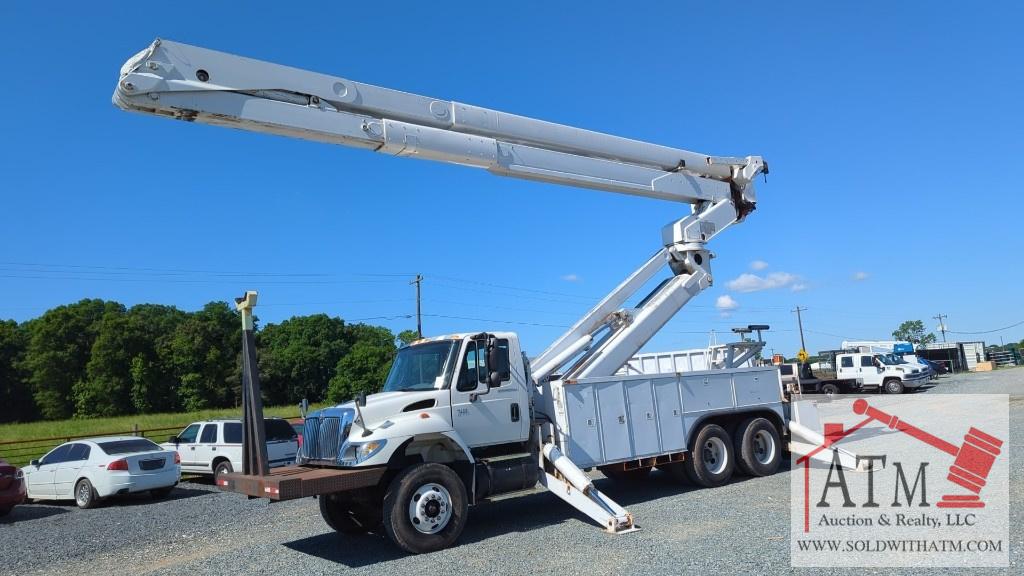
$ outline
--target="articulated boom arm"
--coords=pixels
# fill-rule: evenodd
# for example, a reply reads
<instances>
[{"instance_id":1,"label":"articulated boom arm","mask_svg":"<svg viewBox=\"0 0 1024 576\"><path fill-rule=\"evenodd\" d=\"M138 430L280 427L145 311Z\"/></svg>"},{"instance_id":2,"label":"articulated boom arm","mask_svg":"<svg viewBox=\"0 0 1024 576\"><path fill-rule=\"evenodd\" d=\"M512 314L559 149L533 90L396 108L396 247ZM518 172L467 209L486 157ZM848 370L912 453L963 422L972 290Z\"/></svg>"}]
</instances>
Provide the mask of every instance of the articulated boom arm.
<instances>
[{"instance_id":1,"label":"articulated boom arm","mask_svg":"<svg viewBox=\"0 0 1024 576\"><path fill-rule=\"evenodd\" d=\"M223 126L369 149L374 151L483 168L495 174L693 204L693 213L665 227L660 251L534 361L538 381L576 359L566 376L610 376L694 295L712 283L705 242L755 209L754 177L768 169L760 157L716 157L547 122L465 104L426 97L168 41L158 40L124 64L112 101L122 109ZM675 274L633 310L619 310L626 300L667 263Z\"/></svg>"}]
</instances>

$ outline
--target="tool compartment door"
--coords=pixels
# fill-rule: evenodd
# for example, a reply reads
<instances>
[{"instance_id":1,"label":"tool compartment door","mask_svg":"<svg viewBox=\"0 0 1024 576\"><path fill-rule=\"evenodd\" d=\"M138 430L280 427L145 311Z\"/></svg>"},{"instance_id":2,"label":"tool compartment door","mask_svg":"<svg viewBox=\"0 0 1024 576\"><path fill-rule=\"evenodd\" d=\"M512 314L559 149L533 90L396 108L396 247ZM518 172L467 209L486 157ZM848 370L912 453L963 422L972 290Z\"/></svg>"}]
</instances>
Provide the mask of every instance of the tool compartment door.
<instances>
[{"instance_id":1,"label":"tool compartment door","mask_svg":"<svg viewBox=\"0 0 1024 576\"><path fill-rule=\"evenodd\" d=\"M659 454L660 448L658 422L651 380L627 381L624 386L628 404L630 431L633 445L632 456L637 457Z\"/></svg>"}]
</instances>

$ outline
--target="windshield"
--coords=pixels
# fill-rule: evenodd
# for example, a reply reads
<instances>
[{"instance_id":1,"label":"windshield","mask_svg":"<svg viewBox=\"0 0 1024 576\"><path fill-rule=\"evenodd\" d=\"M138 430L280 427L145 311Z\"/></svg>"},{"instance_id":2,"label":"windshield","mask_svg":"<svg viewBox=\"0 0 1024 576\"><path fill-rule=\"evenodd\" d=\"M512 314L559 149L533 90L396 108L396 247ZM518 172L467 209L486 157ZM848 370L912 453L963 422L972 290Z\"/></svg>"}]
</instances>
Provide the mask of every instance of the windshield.
<instances>
[{"instance_id":1,"label":"windshield","mask_svg":"<svg viewBox=\"0 0 1024 576\"><path fill-rule=\"evenodd\" d=\"M910 364L901 356L894 354L896 353L886 354L886 358L891 362L888 363L895 364Z\"/></svg>"},{"instance_id":2,"label":"windshield","mask_svg":"<svg viewBox=\"0 0 1024 576\"><path fill-rule=\"evenodd\" d=\"M450 359L457 351L459 340L445 340L420 344L399 349L383 388L384 392L399 391L418 391L442 388L447 385L446 367L453 364Z\"/></svg>"},{"instance_id":3,"label":"windshield","mask_svg":"<svg viewBox=\"0 0 1024 576\"><path fill-rule=\"evenodd\" d=\"M896 360L895 356L891 354L883 355L880 354L875 356L877 360L886 365L897 365L902 362Z\"/></svg>"}]
</instances>

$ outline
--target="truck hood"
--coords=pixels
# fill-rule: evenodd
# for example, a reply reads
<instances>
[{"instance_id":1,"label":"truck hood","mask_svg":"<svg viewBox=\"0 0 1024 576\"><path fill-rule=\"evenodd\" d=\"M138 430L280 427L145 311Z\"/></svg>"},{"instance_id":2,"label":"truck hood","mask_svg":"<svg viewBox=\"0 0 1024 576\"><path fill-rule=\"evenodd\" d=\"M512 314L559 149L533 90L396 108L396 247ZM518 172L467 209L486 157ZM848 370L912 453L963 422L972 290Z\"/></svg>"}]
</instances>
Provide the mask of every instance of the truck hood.
<instances>
[{"instance_id":1,"label":"truck hood","mask_svg":"<svg viewBox=\"0 0 1024 576\"><path fill-rule=\"evenodd\" d=\"M441 404L442 400L447 398L447 390L429 390L421 391L383 392L367 396L366 405L360 408L369 428L373 428L385 421L405 412L431 408ZM342 417L345 413L355 413L355 405L354 400L312 413L308 417L329 416ZM355 428L360 425L355 423Z\"/></svg>"}]
</instances>

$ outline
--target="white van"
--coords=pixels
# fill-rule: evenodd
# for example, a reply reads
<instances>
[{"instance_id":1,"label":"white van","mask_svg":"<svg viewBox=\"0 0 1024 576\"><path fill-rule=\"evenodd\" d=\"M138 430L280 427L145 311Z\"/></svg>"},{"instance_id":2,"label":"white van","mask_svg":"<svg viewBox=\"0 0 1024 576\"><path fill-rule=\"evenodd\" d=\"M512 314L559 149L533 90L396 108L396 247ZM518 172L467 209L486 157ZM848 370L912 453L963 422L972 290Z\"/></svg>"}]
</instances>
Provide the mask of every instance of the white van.
<instances>
[{"instance_id":1,"label":"white van","mask_svg":"<svg viewBox=\"0 0 1024 576\"><path fill-rule=\"evenodd\" d=\"M212 420L192 423L162 446L169 450L176 450L180 456L181 473L212 475L216 478L223 474L242 469L242 420ZM294 429L286 420L278 418L266 418L265 424L268 457L271 468L295 463L298 446L298 438Z\"/></svg>"}]
</instances>

